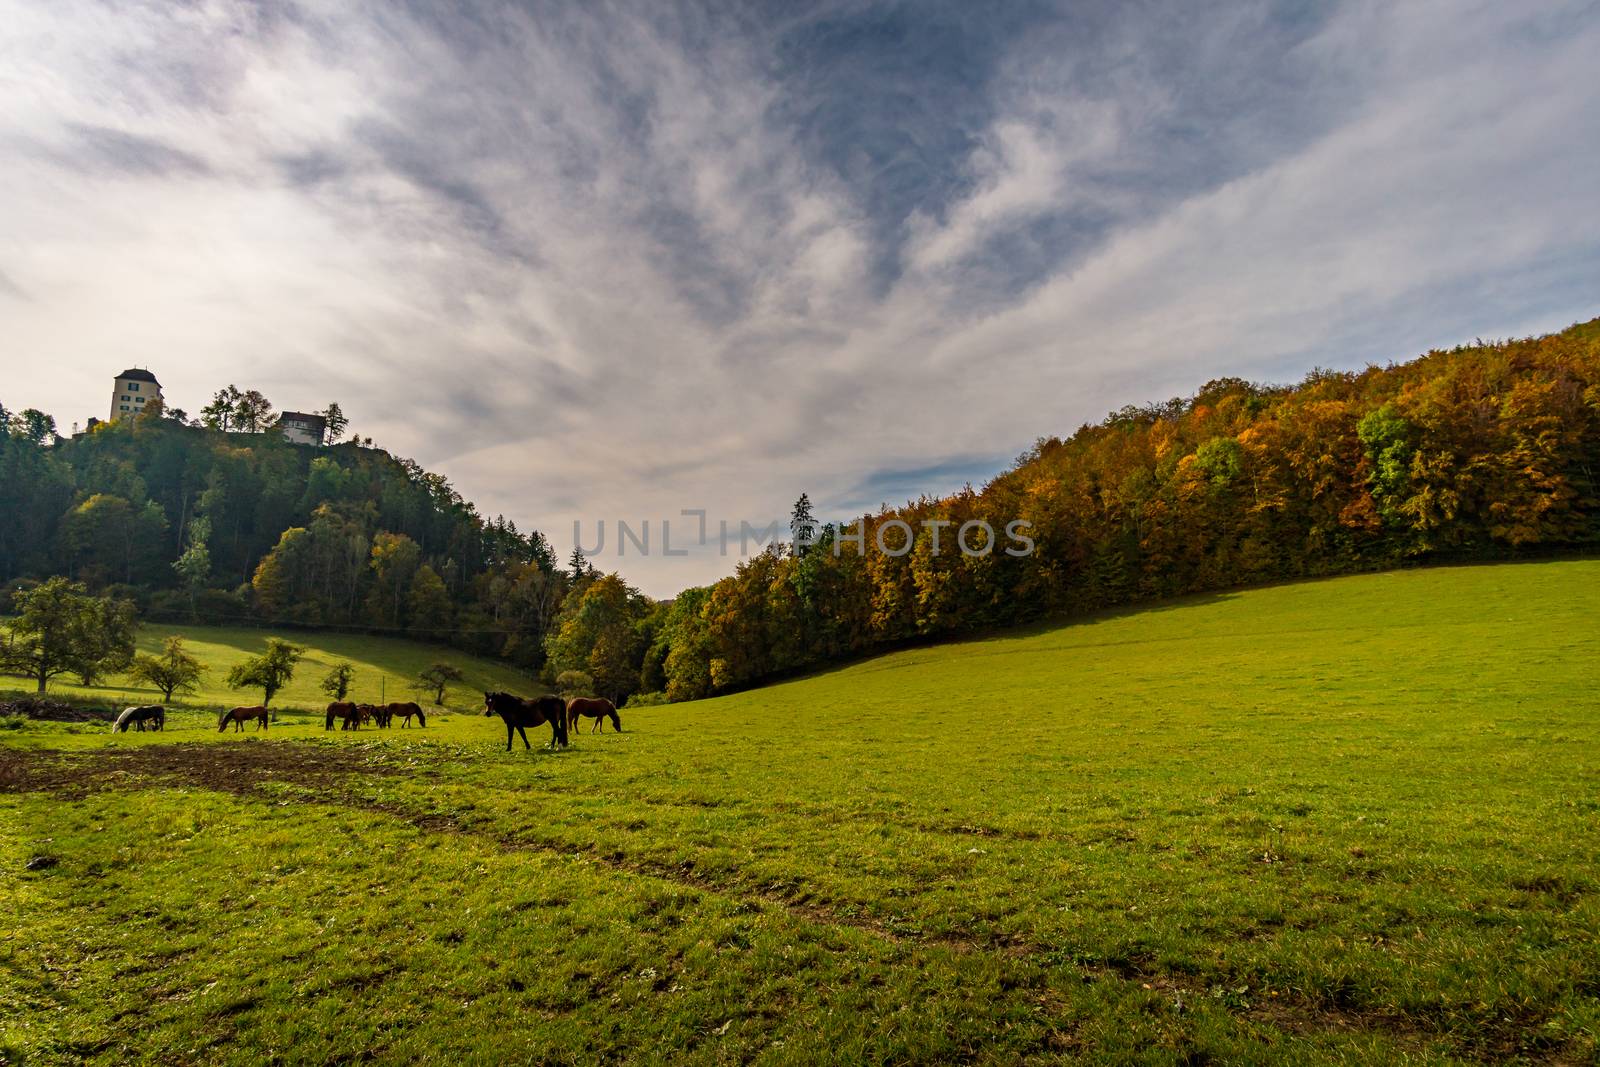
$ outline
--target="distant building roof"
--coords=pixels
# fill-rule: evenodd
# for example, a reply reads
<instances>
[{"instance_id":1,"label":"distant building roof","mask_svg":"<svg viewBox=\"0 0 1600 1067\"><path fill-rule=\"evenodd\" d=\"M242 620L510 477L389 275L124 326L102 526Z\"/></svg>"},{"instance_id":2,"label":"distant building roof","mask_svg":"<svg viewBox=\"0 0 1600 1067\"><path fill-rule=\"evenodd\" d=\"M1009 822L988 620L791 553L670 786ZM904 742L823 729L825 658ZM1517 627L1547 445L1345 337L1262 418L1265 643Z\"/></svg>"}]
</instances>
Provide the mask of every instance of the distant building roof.
<instances>
[{"instance_id":1,"label":"distant building roof","mask_svg":"<svg viewBox=\"0 0 1600 1067\"><path fill-rule=\"evenodd\" d=\"M124 370L117 377L121 380L130 380L160 384L150 371L140 368Z\"/></svg>"},{"instance_id":2,"label":"distant building roof","mask_svg":"<svg viewBox=\"0 0 1600 1067\"><path fill-rule=\"evenodd\" d=\"M326 418L320 414L285 411L280 414L280 420L286 423L291 422L313 427L322 428L326 426Z\"/></svg>"}]
</instances>

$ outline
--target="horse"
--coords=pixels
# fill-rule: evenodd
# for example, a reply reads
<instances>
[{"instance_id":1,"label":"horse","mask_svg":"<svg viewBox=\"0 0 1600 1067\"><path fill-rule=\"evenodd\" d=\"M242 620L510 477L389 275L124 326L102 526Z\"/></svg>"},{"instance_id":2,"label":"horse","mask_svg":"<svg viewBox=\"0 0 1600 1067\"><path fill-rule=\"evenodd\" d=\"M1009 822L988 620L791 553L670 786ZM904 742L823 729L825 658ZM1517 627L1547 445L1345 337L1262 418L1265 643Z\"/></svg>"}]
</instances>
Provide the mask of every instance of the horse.
<instances>
[{"instance_id":1,"label":"horse","mask_svg":"<svg viewBox=\"0 0 1600 1067\"><path fill-rule=\"evenodd\" d=\"M526 736L525 728L548 722L553 734L548 748L567 747L568 738L566 704L558 697L547 695L528 700L506 692L485 692L485 717L499 714L505 723L507 731L507 751L511 751L514 733L521 736L526 749L532 749Z\"/></svg>"},{"instance_id":2,"label":"horse","mask_svg":"<svg viewBox=\"0 0 1600 1067\"><path fill-rule=\"evenodd\" d=\"M325 720L325 730L332 730L335 718L342 719L342 730L359 729L362 717L360 707L353 702L338 701L328 704Z\"/></svg>"},{"instance_id":3,"label":"horse","mask_svg":"<svg viewBox=\"0 0 1600 1067\"><path fill-rule=\"evenodd\" d=\"M219 715L219 732L225 732L229 722L234 724L236 732L242 732L246 721L257 720L257 731L268 730L269 720L268 707L264 706L243 706L225 710Z\"/></svg>"},{"instance_id":4,"label":"horse","mask_svg":"<svg viewBox=\"0 0 1600 1067\"><path fill-rule=\"evenodd\" d=\"M385 710L388 717L401 717L403 727L409 727L412 716L416 716L421 727L426 727L426 716L423 710L416 702L397 702L388 704Z\"/></svg>"},{"instance_id":5,"label":"horse","mask_svg":"<svg viewBox=\"0 0 1600 1067\"><path fill-rule=\"evenodd\" d=\"M371 722L381 729L389 729L391 722L391 713L387 705L370 705L364 704L359 706L363 722Z\"/></svg>"},{"instance_id":6,"label":"horse","mask_svg":"<svg viewBox=\"0 0 1600 1067\"><path fill-rule=\"evenodd\" d=\"M578 726L580 717L590 717L596 720L590 732L603 731L603 721L608 717L612 722L616 731L621 733L620 718L612 701L602 698L573 697L567 703L568 729L573 729Z\"/></svg>"},{"instance_id":7,"label":"horse","mask_svg":"<svg viewBox=\"0 0 1600 1067\"><path fill-rule=\"evenodd\" d=\"M152 730L164 730L165 708L161 705L127 707L118 717L113 726L113 732L127 732L131 724L140 732L144 731L148 721Z\"/></svg>"}]
</instances>

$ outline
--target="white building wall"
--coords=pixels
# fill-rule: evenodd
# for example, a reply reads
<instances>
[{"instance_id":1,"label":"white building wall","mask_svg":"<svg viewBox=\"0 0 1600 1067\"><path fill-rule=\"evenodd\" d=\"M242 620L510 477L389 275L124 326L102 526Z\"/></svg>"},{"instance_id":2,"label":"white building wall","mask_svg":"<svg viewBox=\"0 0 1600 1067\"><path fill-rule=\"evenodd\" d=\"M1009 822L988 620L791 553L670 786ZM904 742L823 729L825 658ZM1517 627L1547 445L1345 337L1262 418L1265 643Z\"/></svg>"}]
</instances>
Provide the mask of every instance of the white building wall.
<instances>
[{"instance_id":1,"label":"white building wall","mask_svg":"<svg viewBox=\"0 0 1600 1067\"><path fill-rule=\"evenodd\" d=\"M162 399L160 384L146 381L138 381L119 377L115 380L109 415L109 421L138 414L154 399Z\"/></svg>"},{"instance_id":2,"label":"white building wall","mask_svg":"<svg viewBox=\"0 0 1600 1067\"><path fill-rule=\"evenodd\" d=\"M321 443L319 436L310 428L298 423L284 422L280 427L284 437L294 444L318 445Z\"/></svg>"}]
</instances>

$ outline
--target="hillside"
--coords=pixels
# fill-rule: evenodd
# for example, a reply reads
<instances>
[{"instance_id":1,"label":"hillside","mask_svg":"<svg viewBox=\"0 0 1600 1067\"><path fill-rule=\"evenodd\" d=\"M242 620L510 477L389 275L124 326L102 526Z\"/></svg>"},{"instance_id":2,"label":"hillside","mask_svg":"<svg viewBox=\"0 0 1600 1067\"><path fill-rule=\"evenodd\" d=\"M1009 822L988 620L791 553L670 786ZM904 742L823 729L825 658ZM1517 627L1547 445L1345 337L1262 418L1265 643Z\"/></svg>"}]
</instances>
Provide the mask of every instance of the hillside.
<instances>
[{"instance_id":1,"label":"hillside","mask_svg":"<svg viewBox=\"0 0 1600 1067\"><path fill-rule=\"evenodd\" d=\"M824 530L821 543L805 554L764 554L713 586L680 595L660 639L665 687L677 700L729 691L865 652L1188 594L1298 578L1375 571L1426 562L1536 558L1600 547L1600 319L1545 337L1467 346L1361 372L1314 370L1295 386L1216 379L1191 396L1121 410L1065 438L1047 437L984 488L852 518ZM876 547L866 552L845 539L849 533ZM970 523L969 552L954 544Z\"/></svg>"},{"instance_id":2,"label":"hillside","mask_svg":"<svg viewBox=\"0 0 1600 1067\"><path fill-rule=\"evenodd\" d=\"M809 552L778 545L739 565L733 575L660 605L576 553L562 568L543 537L479 515L438 473L353 441L327 448L291 445L278 435L223 432L152 410L47 448L27 419L0 422L0 596L57 573L136 604L143 617L165 623L260 624L422 638L540 672L548 682L569 671L619 703L641 691L680 701L722 694L888 649L1201 592L1430 563L1546 558L1600 548L1600 319L1546 337L1474 344L1356 373L1314 369L1293 386L1218 378L1188 396L1123 409L1066 437L1046 437L982 488L855 517L817 516L823 538Z\"/></svg>"},{"instance_id":3,"label":"hillside","mask_svg":"<svg viewBox=\"0 0 1600 1067\"><path fill-rule=\"evenodd\" d=\"M623 714L625 733L578 734L569 753L506 752L499 722L457 715L425 730L338 735L298 726L256 741L194 725L163 738L38 725L0 736L0 860L14 871L41 854L56 865L0 882L0 902L16 928L0 1049L42 1058L176 1057L200 1046L251 1059L291 1045L299 1058L641 1058L673 1046L694 1062L830 1060L948 1062L970 1058L1206 1062L1592 1061L1600 1028L1594 792L1600 785L1600 561L1415 569L1200 596L982 639L904 651L757 691ZM17 744L64 750L34 758Z\"/></svg>"},{"instance_id":4,"label":"hillside","mask_svg":"<svg viewBox=\"0 0 1600 1067\"><path fill-rule=\"evenodd\" d=\"M543 688L532 678L504 663L480 658L452 649L404 639L330 633L274 632L257 629L151 624L143 627L136 640L139 651L155 655L166 637L175 633L185 638L186 650L207 666L198 691L181 697L175 703L211 708L260 702L260 692L234 690L225 685L228 671L246 657L260 654L268 636L280 636L308 649L290 684L273 699L274 708L321 711L329 701L318 685L333 664L346 660L354 665L356 673L351 699L375 703L382 694L392 701L416 699L410 688L420 670L435 662L449 662L464 672L465 680L452 686L456 703L481 706L481 692L490 689L504 689L528 694ZM162 702L160 693L115 676L94 687L77 686L69 676L51 682L50 693L89 701L122 704ZM0 693L9 689L25 694L21 680L0 677Z\"/></svg>"},{"instance_id":5,"label":"hillside","mask_svg":"<svg viewBox=\"0 0 1600 1067\"><path fill-rule=\"evenodd\" d=\"M291 444L276 432L236 433L194 423L154 405L137 416L97 425L91 432L51 442L0 409L0 612L12 610L10 591L62 574L98 592L133 601L142 617L168 623L275 624L420 637L535 669L543 660L543 637L566 588L543 536L481 515L441 476L388 452L352 441L323 448Z\"/></svg>"}]
</instances>

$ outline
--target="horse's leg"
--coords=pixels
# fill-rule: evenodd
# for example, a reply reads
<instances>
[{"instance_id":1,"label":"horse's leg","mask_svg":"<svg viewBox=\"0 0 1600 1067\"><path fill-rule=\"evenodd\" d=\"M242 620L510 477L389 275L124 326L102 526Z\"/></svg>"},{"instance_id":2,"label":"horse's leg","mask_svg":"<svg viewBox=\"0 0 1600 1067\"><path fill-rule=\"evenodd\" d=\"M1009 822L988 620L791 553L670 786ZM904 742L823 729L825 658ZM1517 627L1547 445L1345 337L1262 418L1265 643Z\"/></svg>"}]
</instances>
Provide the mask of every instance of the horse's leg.
<instances>
[{"instance_id":1,"label":"horse's leg","mask_svg":"<svg viewBox=\"0 0 1600 1067\"><path fill-rule=\"evenodd\" d=\"M505 723L507 731L507 738L506 751L509 752L512 750L512 744L514 736L514 726L508 718Z\"/></svg>"},{"instance_id":2,"label":"horse's leg","mask_svg":"<svg viewBox=\"0 0 1600 1067\"><path fill-rule=\"evenodd\" d=\"M517 727L517 731L519 735L524 742L525 750L531 750L531 744L526 736L525 729L520 723Z\"/></svg>"}]
</instances>

